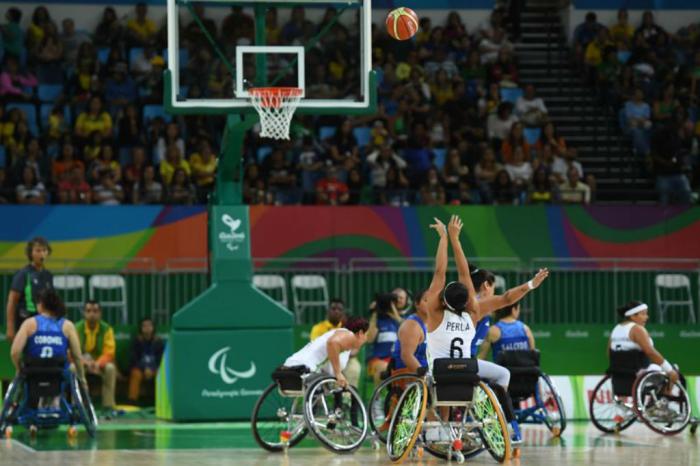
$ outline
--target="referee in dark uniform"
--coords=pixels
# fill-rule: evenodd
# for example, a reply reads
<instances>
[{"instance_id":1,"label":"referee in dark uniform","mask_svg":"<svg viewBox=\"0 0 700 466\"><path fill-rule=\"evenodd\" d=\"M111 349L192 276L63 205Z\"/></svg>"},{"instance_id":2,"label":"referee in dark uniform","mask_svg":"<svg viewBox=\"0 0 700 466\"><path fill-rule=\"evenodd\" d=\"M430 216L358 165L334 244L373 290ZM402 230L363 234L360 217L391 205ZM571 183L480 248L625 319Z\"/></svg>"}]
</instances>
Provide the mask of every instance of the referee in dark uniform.
<instances>
[{"instance_id":1,"label":"referee in dark uniform","mask_svg":"<svg viewBox=\"0 0 700 466\"><path fill-rule=\"evenodd\" d=\"M27 243L25 252L29 261L28 265L18 271L13 277L6 307L6 333L7 339L11 343L22 322L28 318L36 315L39 298L42 291L53 287L53 275L45 268L44 263L51 252L51 248L47 240L42 237L35 237Z\"/></svg>"}]
</instances>

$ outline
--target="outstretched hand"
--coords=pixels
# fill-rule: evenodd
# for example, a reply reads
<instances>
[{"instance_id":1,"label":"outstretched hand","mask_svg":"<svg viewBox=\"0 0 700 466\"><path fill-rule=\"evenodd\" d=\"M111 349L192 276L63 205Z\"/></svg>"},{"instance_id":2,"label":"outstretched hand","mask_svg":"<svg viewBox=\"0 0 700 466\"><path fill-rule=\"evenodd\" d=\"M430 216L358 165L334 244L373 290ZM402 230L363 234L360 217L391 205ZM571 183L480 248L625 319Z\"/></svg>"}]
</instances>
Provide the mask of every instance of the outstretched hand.
<instances>
[{"instance_id":1,"label":"outstretched hand","mask_svg":"<svg viewBox=\"0 0 700 466\"><path fill-rule=\"evenodd\" d=\"M441 238L445 236L447 233L447 229L444 223L442 223L439 219L435 218L434 219L435 223L430 225L430 228L436 230L436 231Z\"/></svg>"},{"instance_id":2,"label":"outstretched hand","mask_svg":"<svg viewBox=\"0 0 700 466\"><path fill-rule=\"evenodd\" d=\"M458 238L460 234L463 224L462 220L456 215L452 215L450 221L448 225L448 231L450 238Z\"/></svg>"},{"instance_id":3,"label":"outstretched hand","mask_svg":"<svg viewBox=\"0 0 700 466\"><path fill-rule=\"evenodd\" d=\"M549 275L549 270L546 268L541 268L533 278L532 280L533 288L534 289L538 288L541 284Z\"/></svg>"}]
</instances>

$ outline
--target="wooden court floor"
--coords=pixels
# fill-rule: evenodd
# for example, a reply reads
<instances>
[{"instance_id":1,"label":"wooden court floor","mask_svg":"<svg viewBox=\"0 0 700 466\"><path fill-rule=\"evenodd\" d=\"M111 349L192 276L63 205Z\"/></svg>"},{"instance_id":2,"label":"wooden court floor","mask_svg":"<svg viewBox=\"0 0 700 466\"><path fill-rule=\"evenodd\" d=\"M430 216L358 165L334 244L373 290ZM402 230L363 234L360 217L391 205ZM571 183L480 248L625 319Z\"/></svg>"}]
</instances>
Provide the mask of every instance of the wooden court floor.
<instances>
[{"instance_id":1,"label":"wooden court floor","mask_svg":"<svg viewBox=\"0 0 700 466\"><path fill-rule=\"evenodd\" d=\"M335 455L321 448L312 440L306 440L287 455L269 454L256 447L250 433L249 425L241 423L173 424L154 422L114 422L101 424L97 438L91 441L82 430L77 438L69 439L64 429L42 432L34 439L18 428L12 439L0 439L0 466L79 466L84 465L117 466L165 465L172 466L222 466L226 465L257 466L267 465L282 466L294 465L327 466L368 466L378 464L391 464L383 451L374 451L368 446L351 455ZM661 437L641 425L635 425L620 435L605 435L599 432L589 423L574 423L569 425L561 439L552 439L544 428L537 426L524 426L524 442L521 458L511 460L509 464L515 466L580 466L584 465L637 466L700 466L699 438L686 431L676 437ZM485 452L465 464L494 465L498 464ZM410 465L445 464L427 454L423 459L405 462Z\"/></svg>"}]
</instances>

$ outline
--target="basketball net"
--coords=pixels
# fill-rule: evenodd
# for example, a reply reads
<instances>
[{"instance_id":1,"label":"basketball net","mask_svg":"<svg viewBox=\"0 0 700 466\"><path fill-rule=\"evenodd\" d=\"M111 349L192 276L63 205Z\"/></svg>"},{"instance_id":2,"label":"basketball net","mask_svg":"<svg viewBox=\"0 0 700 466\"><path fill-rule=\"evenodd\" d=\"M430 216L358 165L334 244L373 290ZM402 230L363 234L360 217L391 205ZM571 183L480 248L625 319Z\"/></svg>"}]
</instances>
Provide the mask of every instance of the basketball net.
<instances>
[{"instance_id":1,"label":"basketball net","mask_svg":"<svg viewBox=\"0 0 700 466\"><path fill-rule=\"evenodd\" d=\"M287 87L261 87L259 88L249 88L248 92L253 106L259 115L260 119L261 129L260 136L275 139L290 139L289 131L292 118L295 111L301 99L303 92L301 88Z\"/></svg>"}]
</instances>

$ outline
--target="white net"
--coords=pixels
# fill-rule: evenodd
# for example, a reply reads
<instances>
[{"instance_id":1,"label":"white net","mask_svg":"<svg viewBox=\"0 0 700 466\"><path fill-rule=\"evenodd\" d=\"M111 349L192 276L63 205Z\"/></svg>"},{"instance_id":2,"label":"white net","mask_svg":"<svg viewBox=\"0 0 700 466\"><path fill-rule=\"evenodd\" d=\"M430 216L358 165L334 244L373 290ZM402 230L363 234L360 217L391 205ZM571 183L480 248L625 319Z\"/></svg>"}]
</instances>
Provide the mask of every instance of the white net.
<instances>
[{"instance_id":1,"label":"white net","mask_svg":"<svg viewBox=\"0 0 700 466\"><path fill-rule=\"evenodd\" d=\"M277 139L290 139L289 132L291 120L303 93L302 88L282 87L276 87L274 88L252 88L248 90L253 105L260 117L261 131L260 136L263 137Z\"/></svg>"}]
</instances>

